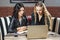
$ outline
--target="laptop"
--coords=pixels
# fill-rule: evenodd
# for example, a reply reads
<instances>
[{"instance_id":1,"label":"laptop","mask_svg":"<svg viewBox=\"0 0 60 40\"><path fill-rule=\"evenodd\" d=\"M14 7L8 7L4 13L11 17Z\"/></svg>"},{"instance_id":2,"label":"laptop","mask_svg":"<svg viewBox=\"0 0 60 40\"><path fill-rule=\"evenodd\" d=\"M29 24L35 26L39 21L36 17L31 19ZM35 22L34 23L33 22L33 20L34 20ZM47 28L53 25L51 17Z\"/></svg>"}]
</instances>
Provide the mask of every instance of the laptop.
<instances>
[{"instance_id":1,"label":"laptop","mask_svg":"<svg viewBox=\"0 0 60 40\"><path fill-rule=\"evenodd\" d=\"M43 39L48 37L48 26L46 25L30 25L32 26L28 26L28 30L27 35L28 38L42 38Z\"/></svg>"}]
</instances>

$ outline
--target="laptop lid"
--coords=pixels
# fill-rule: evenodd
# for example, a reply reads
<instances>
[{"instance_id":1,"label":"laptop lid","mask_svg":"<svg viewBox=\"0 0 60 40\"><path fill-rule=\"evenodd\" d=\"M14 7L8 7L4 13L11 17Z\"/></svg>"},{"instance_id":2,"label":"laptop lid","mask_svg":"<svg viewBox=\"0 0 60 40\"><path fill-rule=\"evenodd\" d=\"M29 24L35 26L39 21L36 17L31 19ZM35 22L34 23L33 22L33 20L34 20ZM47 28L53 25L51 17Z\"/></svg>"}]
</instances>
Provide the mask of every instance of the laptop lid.
<instances>
[{"instance_id":1,"label":"laptop lid","mask_svg":"<svg viewBox=\"0 0 60 40\"><path fill-rule=\"evenodd\" d=\"M30 25L32 26L28 26L28 30L27 35L28 38L47 38L48 34L48 26L46 25Z\"/></svg>"}]
</instances>

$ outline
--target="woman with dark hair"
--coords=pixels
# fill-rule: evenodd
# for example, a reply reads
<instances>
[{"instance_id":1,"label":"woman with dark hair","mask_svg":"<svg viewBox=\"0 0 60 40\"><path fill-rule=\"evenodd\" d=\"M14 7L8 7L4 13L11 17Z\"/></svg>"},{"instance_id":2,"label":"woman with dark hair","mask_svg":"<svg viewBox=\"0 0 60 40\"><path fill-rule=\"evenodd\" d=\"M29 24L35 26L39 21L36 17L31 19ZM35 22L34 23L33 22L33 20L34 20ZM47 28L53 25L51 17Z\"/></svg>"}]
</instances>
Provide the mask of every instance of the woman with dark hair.
<instances>
[{"instance_id":1,"label":"woman with dark hair","mask_svg":"<svg viewBox=\"0 0 60 40\"><path fill-rule=\"evenodd\" d=\"M34 11L31 16L32 16L32 20L31 24L34 25L48 25L50 30L51 30L52 24L51 20L51 16L49 12L47 10L44 4L45 3L39 2L37 3L36 3L34 7ZM48 22L47 21L49 21L49 25Z\"/></svg>"},{"instance_id":2,"label":"woman with dark hair","mask_svg":"<svg viewBox=\"0 0 60 40\"><path fill-rule=\"evenodd\" d=\"M17 3L14 8L13 15L12 16L12 20L9 26L10 28L9 27L9 32L20 32L26 30L27 23L27 19L25 15L24 14L24 5L21 3Z\"/></svg>"}]
</instances>

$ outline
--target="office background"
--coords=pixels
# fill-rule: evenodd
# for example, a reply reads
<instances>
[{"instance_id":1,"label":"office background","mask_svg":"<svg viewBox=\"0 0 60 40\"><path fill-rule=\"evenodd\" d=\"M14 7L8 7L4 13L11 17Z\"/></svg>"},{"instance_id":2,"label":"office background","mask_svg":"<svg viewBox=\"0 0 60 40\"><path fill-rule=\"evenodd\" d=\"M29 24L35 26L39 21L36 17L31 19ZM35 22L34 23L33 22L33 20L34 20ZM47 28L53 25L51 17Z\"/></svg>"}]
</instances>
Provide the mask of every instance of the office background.
<instances>
[{"instance_id":1,"label":"office background","mask_svg":"<svg viewBox=\"0 0 60 40\"><path fill-rule=\"evenodd\" d=\"M60 0L45 0L45 5L46 5L48 10L51 14L53 17L60 17ZM0 17L3 16L7 16L12 15L13 8L15 4L16 3L10 3L10 0L0 0ZM26 6L26 11L29 11L25 13L29 13L26 15L30 15L32 11L33 7L35 3L24 3L25 8Z\"/></svg>"}]
</instances>

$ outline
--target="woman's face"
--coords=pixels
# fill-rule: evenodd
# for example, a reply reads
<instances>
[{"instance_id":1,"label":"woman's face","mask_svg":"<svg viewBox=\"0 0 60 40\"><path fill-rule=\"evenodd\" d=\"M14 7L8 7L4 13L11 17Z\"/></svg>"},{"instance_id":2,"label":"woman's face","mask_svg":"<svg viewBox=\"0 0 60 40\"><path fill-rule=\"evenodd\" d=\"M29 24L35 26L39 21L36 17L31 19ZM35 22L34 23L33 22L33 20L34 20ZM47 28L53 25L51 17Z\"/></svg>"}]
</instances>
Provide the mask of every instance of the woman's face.
<instances>
[{"instance_id":1,"label":"woman's face","mask_svg":"<svg viewBox=\"0 0 60 40\"><path fill-rule=\"evenodd\" d=\"M24 11L24 7L21 7L19 13L18 11L18 16L21 16L19 17L23 16Z\"/></svg>"},{"instance_id":2,"label":"woman's face","mask_svg":"<svg viewBox=\"0 0 60 40\"><path fill-rule=\"evenodd\" d=\"M40 14L42 14L42 7L38 6L36 6L36 12Z\"/></svg>"}]
</instances>

